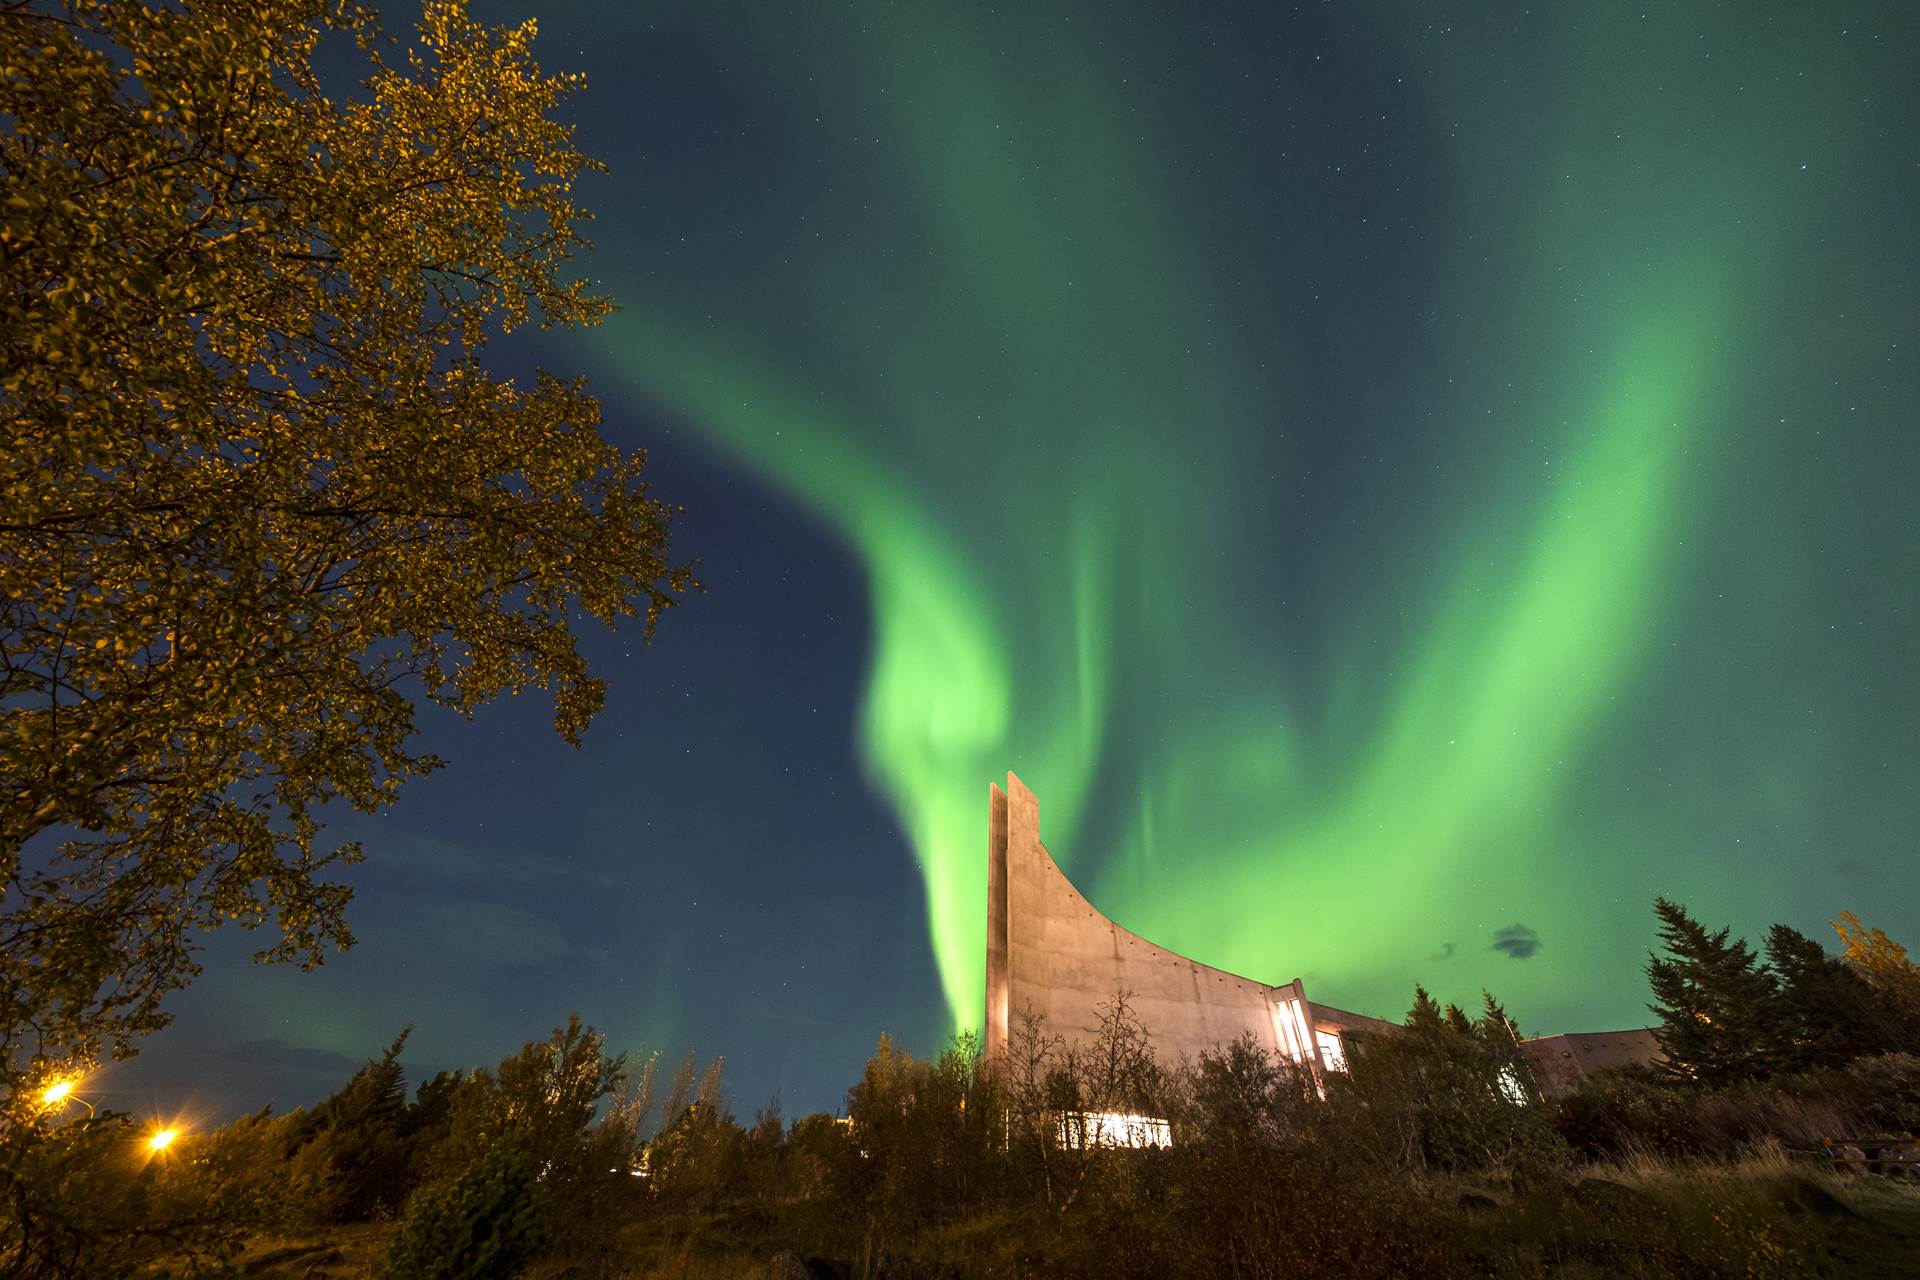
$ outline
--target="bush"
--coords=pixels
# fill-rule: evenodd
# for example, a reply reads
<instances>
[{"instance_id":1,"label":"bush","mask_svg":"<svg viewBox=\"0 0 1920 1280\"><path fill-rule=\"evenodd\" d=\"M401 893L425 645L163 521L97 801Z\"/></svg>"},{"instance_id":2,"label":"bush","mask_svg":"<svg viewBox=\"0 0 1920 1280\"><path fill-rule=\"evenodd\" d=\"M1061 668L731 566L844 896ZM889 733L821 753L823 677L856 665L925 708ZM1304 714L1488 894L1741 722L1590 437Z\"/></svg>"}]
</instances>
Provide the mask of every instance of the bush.
<instances>
[{"instance_id":1,"label":"bush","mask_svg":"<svg viewBox=\"0 0 1920 1280\"><path fill-rule=\"evenodd\" d=\"M1554 1126L1571 1148L1588 1159L1614 1159L1642 1152L1674 1157L1694 1154L1702 1148L1699 1126L1690 1092L1665 1081L1646 1068L1635 1067L1602 1073L1584 1081L1580 1089L1551 1103Z\"/></svg>"},{"instance_id":2,"label":"bush","mask_svg":"<svg viewBox=\"0 0 1920 1280\"><path fill-rule=\"evenodd\" d=\"M1858 1132L1890 1135L1902 1133L1920 1135L1920 1057L1902 1052L1857 1060L1846 1069L1838 1088L1844 1092L1853 1124Z\"/></svg>"},{"instance_id":3,"label":"bush","mask_svg":"<svg viewBox=\"0 0 1920 1280\"><path fill-rule=\"evenodd\" d=\"M531 1153L521 1141L505 1140L496 1143L475 1163L452 1182L426 1187L415 1194L389 1248L388 1280L506 1280L521 1273L543 1244L542 1210L545 1197Z\"/></svg>"},{"instance_id":4,"label":"bush","mask_svg":"<svg viewBox=\"0 0 1920 1280\"><path fill-rule=\"evenodd\" d=\"M1857 1060L1843 1070L1818 1072L1713 1090L1663 1080L1645 1069L1626 1069L1600 1074L1552 1105L1555 1128L1572 1148L1589 1159L1614 1159L1641 1154L1725 1160L1751 1146L1771 1140L1789 1147L1811 1148L1825 1138L1862 1134L1920 1133L1920 1056L1893 1054Z\"/></svg>"},{"instance_id":5,"label":"bush","mask_svg":"<svg viewBox=\"0 0 1920 1280\"><path fill-rule=\"evenodd\" d=\"M1353 1174L1394 1179L1421 1172L1477 1174L1498 1182L1526 1181L1563 1168L1570 1154L1549 1110L1538 1103L1520 1100L1510 1061L1479 1037L1443 1029L1414 1029L1400 1036L1353 1036L1348 1054L1349 1072L1330 1078L1323 1125Z\"/></svg>"},{"instance_id":6,"label":"bush","mask_svg":"<svg viewBox=\"0 0 1920 1280\"><path fill-rule=\"evenodd\" d=\"M285 1120L271 1119L264 1113L246 1117L211 1134L184 1137L162 1157L147 1152L145 1132L124 1116L106 1112L57 1127L21 1125L0 1136L0 1274L30 1280L45 1277L129 1275L144 1272L163 1260L177 1270L217 1269L233 1260L253 1233L282 1225L286 1205Z\"/></svg>"}]
</instances>

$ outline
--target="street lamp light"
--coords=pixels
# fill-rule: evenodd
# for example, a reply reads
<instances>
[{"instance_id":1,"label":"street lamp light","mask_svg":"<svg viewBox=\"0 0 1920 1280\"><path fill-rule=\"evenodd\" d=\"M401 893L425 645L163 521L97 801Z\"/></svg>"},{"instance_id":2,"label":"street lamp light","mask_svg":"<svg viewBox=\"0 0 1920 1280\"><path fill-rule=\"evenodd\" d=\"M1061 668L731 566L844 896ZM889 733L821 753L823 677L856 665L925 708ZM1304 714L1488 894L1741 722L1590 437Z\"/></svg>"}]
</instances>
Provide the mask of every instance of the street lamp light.
<instances>
[{"instance_id":1,"label":"street lamp light","mask_svg":"<svg viewBox=\"0 0 1920 1280\"><path fill-rule=\"evenodd\" d=\"M84 1074L75 1073L52 1080L41 1088L35 1097L40 1112L50 1114L64 1111L69 1104L76 1102L88 1108L90 1114L93 1106L77 1093L77 1089L84 1079Z\"/></svg>"},{"instance_id":2,"label":"street lamp light","mask_svg":"<svg viewBox=\"0 0 1920 1280\"><path fill-rule=\"evenodd\" d=\"M171 1127L157 1129L147 1138L147 1145L150 1153L158 1154L168 1149L178 1137L178 1130Z\"/></svg>"}]
</instances>

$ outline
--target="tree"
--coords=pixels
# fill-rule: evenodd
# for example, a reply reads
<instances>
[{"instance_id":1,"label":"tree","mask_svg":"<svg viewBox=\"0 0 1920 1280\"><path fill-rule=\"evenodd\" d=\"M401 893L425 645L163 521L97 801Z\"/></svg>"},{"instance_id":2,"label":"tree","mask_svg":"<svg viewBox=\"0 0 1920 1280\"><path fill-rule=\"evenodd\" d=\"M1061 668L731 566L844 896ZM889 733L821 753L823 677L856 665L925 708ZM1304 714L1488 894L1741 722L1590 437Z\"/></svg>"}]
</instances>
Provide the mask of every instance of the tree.
<instances>
[{"instance_id":1,"label":"tree","mask_svg":"<svg viewBox=\"0 0 1920 1280\"><path fill-rule=\"evenodd\" d=\"M1414 1001L1404 1021L1404 1025L1410 1029L1423 1034L1436 1033L1444 1028L1445 1020L1439 1005L1423 986L1416 985Z\"/></svg>"},{"instance_id":2,"label":"tree","mask_svg":"<svg viewBox=\"0 0 1920 1280\"><path fill-rule=\"evenodd\" d=\"M543 1213L553 1193L540 1180L538 1163L514 1134L492 1140L485 1153L453 1182L426 1187L410 1201L407 1212L390 1238L387 1275L393 1280L502 1280L521 1275L548 1238Z\"/></svg>"},{"instance_id":3,"label":"tree","mask_svg":"<svg viewBox=\"0 0 1920 1280\"><path fill-rule=\"evenodd\" d=\"M1681 1078L1715 1085L1767 1075L1768 1012L1776 984L1744 940L1731 939L1727 927L1711 934L1679 904L1660 896L1655 902L1665 956L1650 955L1646 971L1656 1003L1649 1006L1663 1024L1654 1032L1666 1057L1666 1071Z\"/></svg>"},{"instance_id":4,"label":"tree","mask_svg":"<svg viewBox=\"0 0 1920 1280\"><path fill-rule=\"evenodd\" d=\"M1778 983L1770 1014L1768 1052L1777 1071L1791 1072L1842 1067L1855 1059L1899 1047L1888 1034L1888 1021L1878 992L1841 958L1827 954L1815 940L1784 924L1774 924L1766 940L1767 962Z\"/></svg>"},{"instance_id":5,"label":"tree","mask_svg":"<svg viewBox=\"0 0 1920 1280\"><path fill-rule=\"evenodd\" d=\"M533 24L488 30L469 19L463 0L427 0L416 49L397 57L353 0L29 1L0 7L0 423L0 1044L9 1094L34 1070L129 1046L166 1021L160 1002L196 974L193 937L227 921L274 928L258 958L318 965L330 947L350 945L346 888L328 877L361 849L318 842L328 804L375 812L438 761L409 749L417 695L464 715L501 693L550 690L558 733L575 745L605 696L575 645L574 623L644 615L647 631L694 579L667 557L671 509L649 495L643 453L623 453L598 435L598 408L581 383L541 374L528 387L490 373L482 358L490 338L525 324L590 326L612 305L561 273L585 242L572 183L596 168L553 114L582 77L544 74L532 58ZM323 93L314 57L324 41L357 49L366 74L357 91Z\"/></svg>"},{"instance_id":6,"label":"tree","mask_svg":"<svg viewBox=\"0 0 1920 1280\"><path fill-rule=\"evenodd\" d=\"M1832 925L1844 946L1843 961L1879 995L1881 1007L1900 1048L1904 1049L1920 1040L1920 967L1908 958L1907 949L1877 928L1869 928L1852 912L1842 912L1839 920Z\"/></svg>"},{"instance_id":7,"label":"tree","mask_svg":"<svg viewBox=\"0 0 1920 1280\"><path fill-rule=\"evenodd\" d=\"M737 1196L745 1186L749 1155L747 1134L736 1121L725 1092L725 1058L715 1057L695 1083L695 1057L690 1050L670 1087L669 1108L660 1131L645 1147L652 1192L665 1203L682 1210L709 1210Z\"/></svg>"},{"instance_id":8,"label":"tree","mask_svg":"<svg viewBox=\"0 0 1920 1280\"><path fill-rule=\"evenodd\" d=\"M297 1140L304 1143L292 1160L302 1209L311 1222L328 1223L363 1221L398 1211L411 1188L408 1113L405 1074L398 1059L411 1030L403 1030L377 1060L367 1061L341 1089L311 1113L298 1116Z\"/></svg>"}]
</instances>

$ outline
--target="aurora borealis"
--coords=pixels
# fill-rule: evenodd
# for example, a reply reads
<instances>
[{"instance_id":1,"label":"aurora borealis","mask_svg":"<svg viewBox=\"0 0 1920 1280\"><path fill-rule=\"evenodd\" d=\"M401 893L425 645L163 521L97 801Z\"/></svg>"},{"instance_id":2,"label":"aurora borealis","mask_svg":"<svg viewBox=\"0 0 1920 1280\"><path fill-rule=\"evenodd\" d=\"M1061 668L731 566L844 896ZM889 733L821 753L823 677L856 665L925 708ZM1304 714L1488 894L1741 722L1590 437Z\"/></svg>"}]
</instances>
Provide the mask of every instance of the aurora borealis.
<instances>
[{"instance_id":1,"label":"aurora borealis","mask_svg":"<svg viewBox=\"0 0 1920 1280\"><path fill-rule=\"evenodd\" d=\"M1532 1033L1642 1019L1650 901L1657 892L1752 936L1770 920L1816 931L1843 908L1920 944L1920 20L1904 5L534 5L549 68L583 68L586 148L612 167L583 197L601 213L592 268L624 310L602 330L542 339L540 360L588 373L608 404L609 432L653 450L713 590L669 620L654 651L610 647L616 699L579 756L556 756L517 792L517 837L491 847L597 888L638 884L646 928L522 882L513 908L539 914L606 960L488 981L512 990L528 1036L570 1008L654 1042L803 1057L791 1027L713 1013L739 992L685 955L738 944L777 912L799 919L776 951L740 965L780 965L784 1001L855 1010L833 1043L866 1044L885 1024L929 1041L978 1024L987 782L1016 770L1040 797L1049 847L1108 914L1167 947L1266 981L1305 978L1318 998L1395 1015L1424 981L1443 1000L1494 988ZM437 797L392 818L403 844L472 838L452 817L548 747L446 731ZM686 934L679 903L803 862L732 935ZM325 985L290 1043L358 1055L382 1023ZM811 579L737 635L728 555L752 561L751 580ZM768 781L784 760L845 780L810 812ZM915 869L847 913L836 884L884 863ZM906 925L863 949L813 944L892 910ZM380 1011L467 1000L425 963L419 998ZM358 882L375 928L383 894L379 847ZM856 1057L803 1078L852 1079Z\"/></svg>"},{"instance_id":2,"label":"aurora borealis","mask_svg":"<svg viewBox=\"0 0 1920 1280\"><path fill-rule=\"evenodd\" d=\"M1788 343L1803 374L1851 355L1781 310L1801 287L1794 261L1875 159L1858 128L1912 103L1886 33L1840 33L1833 12L1704 26L1687 12L1432 23L1406 13L1117 17L1093 5L988 22L921 9L849 14L747 41L790 114L775 126L790 171L690 237L668 273L635 281L614 348L624 376L834 525L870 573L877 640L860 732L863 758L912 835L948 1006L962 1026L978 1021L984 890L978 871L981 780L1014 766L1041 794L1051 843L1111 913L1175 947L1243 973L1309 975L1384 1001L1448 938L1468 938L1468 982L1528 985L1482 938L1521 916L1569 954L1592 952L1643 915L1647 880L1636 778L1602 758L1656 711L1644 699L1727 532L1716 486L1821 425L1763 414L1785 387L1752 376ZM667 172L682 201L645 201L663 241L688 211L733 203ZM1830 447L1901 456L1891 428L1848 417ZM1729 814L1768 797L1731 767L1709 807ZM1708 888L1686 861L1744 874L1705 849L1672 849L1687 891ZM1857 77L1886 97L1843 115L1833 96Z\"/></svg>"}]
</instances>

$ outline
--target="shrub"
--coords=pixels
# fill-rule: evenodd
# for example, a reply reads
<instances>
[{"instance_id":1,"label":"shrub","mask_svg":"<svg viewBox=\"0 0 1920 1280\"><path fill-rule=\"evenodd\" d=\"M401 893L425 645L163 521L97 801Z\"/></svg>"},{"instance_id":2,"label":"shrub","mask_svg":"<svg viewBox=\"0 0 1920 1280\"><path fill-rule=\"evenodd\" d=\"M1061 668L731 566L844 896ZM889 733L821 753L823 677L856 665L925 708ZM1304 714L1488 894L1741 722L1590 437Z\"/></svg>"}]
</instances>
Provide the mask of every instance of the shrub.
<instances>
[{"instance_id":1,"label":"shrub","mask_svg":"<svg viewBox=\"0 0 1920 1280\"><path fill-rule=\"evenodd\" d=\"M1576 1092L1563 1096L1551 1104L1553 1121L1562 1138L1577 1152L1590 1159L1612 1159L1636 1153L1652 1153L1666 1156L1689 1155L1700 1149L1701 1143L1690 1091L1671 1085L1646 1068L1632 1067L1602 1073L1584 1081Z\"/></svg>"},{"instance_id":2,"label":"shrub","mask_svg":"<svg viewBox=\"0 0 1920 1280\"><path fill-rule=\"evenodd\" d=\"M1349 1072L1329 1079L1326 1124L1337 1149L1363 1174L1390 1178L1423 1171L1483 1174L1497 1181L1531 1178L1563 1167L1569 1154L1549 1109L1516 1096L1510 1060L1479 1036L1417 1027L1400 1036L1353 1036L1348 1055Z\"/></svg>"},{"instance_id":3,"label":"shrub","mask_svg":"<svg viewBox=\"0 0 1920 1280\"><path fill-rule=\"evenodd\" d=\"M389 1251L388 1280L506 1280L521 1273L543 1243L541 1212L545 1198L532 1155L523 1142L502 1139L455 1180L417 1191L392 1239Z\"/></svg>"},{"instance_id":4,"label":"shrub","mask_svg":"<svg viewBox=\"0 0 1920 1280\"><path fill-rule=\"evenodd\" d=\"M131 1275L146 1272L163 1259L177 1270L217 1270L238 1255L249 1234L281 1225L286 1205L285 1122L263 1113L243 1118L214 1133L183 1138L162 1157L147 1152L144 1132L123 1116L106 1112L57 1127L18 1126L0 1140L0 1274L30 1280L46 1277Z\"/></svg>"},{"instance_id":5,"label":"shrub","mask_svg":"<svg viewBox=\"0 0 1920 1280\"><path fill-rule=\"evenodd\" d=\"M1821 1139L1860 1133L1920 1133L1920 1057L1896 1054L1857 1060L1843 1070L1812 1073L1714 1090L1667 1082L1640 1068L1603 1073L1553 1104L1554 1126L1571 1147L1589 1159L1612 1159L1640 1154L1725 1160L1744 1148L1770 1140L1798 1149L1816 1146Z\"/></svg>"},{"instance_id":6,"label":"shrub","mask_svg":"<svg viewBox=\"0 0 1920 1280\"><path fill-rule=\"evenodd\" d=\"M1844 1091L1853 1124L1858 1131L1885 1134L1906 1133L1920 1135L1920 1057L1902 1052L1857 1060L1845 1070L1840 1088Z\"/></svg>"}]
</instances>

